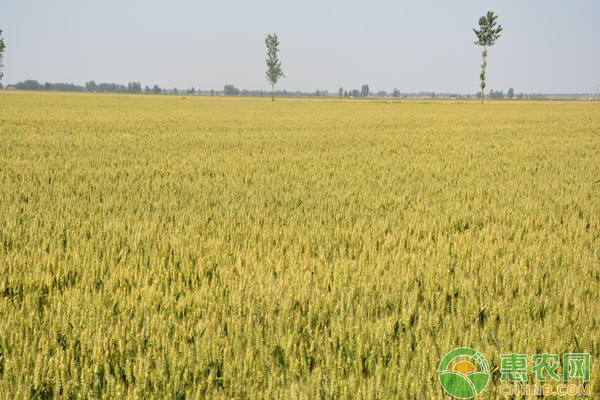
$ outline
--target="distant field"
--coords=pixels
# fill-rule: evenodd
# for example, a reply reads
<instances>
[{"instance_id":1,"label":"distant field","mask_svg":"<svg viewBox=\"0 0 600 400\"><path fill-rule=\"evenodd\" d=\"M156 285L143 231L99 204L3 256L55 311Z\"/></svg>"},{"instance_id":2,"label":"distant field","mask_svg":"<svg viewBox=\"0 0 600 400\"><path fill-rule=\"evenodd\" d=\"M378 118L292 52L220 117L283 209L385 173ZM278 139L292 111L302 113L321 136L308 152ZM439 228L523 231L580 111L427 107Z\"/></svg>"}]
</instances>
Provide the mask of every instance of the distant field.
<instances>
[{"instance_id":1,"label":"distant field","mask_svg":"<svg viewBox=\"0 0 600 400\"><path fill-rule=\"evenodd\" d=\"M0 93L0 398L275 398L441 398L437 369L444 354L458 346L474 347L487 357L493 378L481 398L496 398L500 383L499 354L589 352L592 360L591 391L600 394L600 104L584 102L409 102L216 98L166 96Z\"/></svg>"}]
</instances>

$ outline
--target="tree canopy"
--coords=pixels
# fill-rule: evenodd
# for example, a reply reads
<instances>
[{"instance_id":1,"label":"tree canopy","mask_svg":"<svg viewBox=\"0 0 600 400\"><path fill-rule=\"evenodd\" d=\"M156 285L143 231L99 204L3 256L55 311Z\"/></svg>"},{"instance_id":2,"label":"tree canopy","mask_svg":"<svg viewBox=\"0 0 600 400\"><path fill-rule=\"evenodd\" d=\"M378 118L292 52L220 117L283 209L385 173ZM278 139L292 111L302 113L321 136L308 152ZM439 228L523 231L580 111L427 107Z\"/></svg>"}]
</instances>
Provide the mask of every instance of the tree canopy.
<instances>
[{"instance_id":1,"label":"tree canopy","mask_svg":"<svg viewBox=\"0 0 600 400\"><path fill-rule=\"evenodd\" d=\"M493 46L503 30L502 26L497 24L497 20L498 16L493 13L492 11L488 11L485 16L480 17L479 22L479 30L473 28L473 30L477 37L476 45L487 47Z\"/></svg>"}]
</instances>

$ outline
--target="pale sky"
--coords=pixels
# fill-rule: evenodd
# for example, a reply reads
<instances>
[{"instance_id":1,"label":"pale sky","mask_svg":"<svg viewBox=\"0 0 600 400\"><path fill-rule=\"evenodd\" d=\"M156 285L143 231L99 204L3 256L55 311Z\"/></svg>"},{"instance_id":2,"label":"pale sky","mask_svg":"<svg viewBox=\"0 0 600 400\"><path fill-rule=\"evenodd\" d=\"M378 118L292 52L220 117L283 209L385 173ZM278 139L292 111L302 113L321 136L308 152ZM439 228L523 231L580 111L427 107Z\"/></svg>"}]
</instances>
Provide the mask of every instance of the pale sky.
<instances>
[{"instance_id":1,"label":"pale sky","mask_svg":"<svg viewBox=\"0 0 600 400\"><path fill-rule=\"evenodd\" d=\"M359 88L365 82L373 91L398 89L404 92L426 91L475 93L478 89L481 52L472 29L485 11L495 10L504 29L503 35L489 52L488 89L505 90L512 86L516 92L585 93L600 89L600 0L460 0L412 1L390 0L310 0L294 1L256 0L252 1L230 0L96 0L0 0L0 24L7 47L4 58L4 84L30 79L46 82L71 82L82 84L86 81L125 83L139 80L142 85L185 88L220 89L228 83L247 89L270 89L265 77L265 35L269 32L279 33L281 43L281 57L286 78L277 86L281 89L311 91Z\"/></svg>"}]
</instances>

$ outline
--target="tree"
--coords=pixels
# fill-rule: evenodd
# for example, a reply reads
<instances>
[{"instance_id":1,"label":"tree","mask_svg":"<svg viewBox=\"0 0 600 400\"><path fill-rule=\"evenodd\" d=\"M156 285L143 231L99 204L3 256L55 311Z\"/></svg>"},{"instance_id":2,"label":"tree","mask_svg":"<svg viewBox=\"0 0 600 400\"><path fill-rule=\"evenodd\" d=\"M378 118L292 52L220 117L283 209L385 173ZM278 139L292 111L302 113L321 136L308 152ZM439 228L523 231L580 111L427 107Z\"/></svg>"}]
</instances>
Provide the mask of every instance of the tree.
<instances>
[{"instance_id":1,"label":"tree","mask_svg":"<svg viewBox=\"0 0 600 400\"><path fill-rule=\"evenodd\" d=\"M93 81L86 82L85 85L85 90L89 92L94 92L97 90L97 86L95 82L95 81L91 80Z\"/></svg>"},{"instance_id":2,"label":"tree","mask_svg":"<svg viewBox=\"0 0 600 400\"><path fill-rule=\"evenodd\" d=\"M281 67L281 62L278 57L279 47L279 42L277 34L268 34L265 40L265 42L267 49L267 57L266 61L267 67L266 76L267 80L271 83L272 89L272 101L274 100L275 90L275 86L280 79L285 77Z\"/></svg>"},{"instance_id":3,"label":"tree","mask_svg":"<svg viewBox=\"0 0 600 400\"><path fill-rule=\"evenodd\" d=\"M26 81L15 83L15 88L19 90L44 90L45 86L41 84L36 80L24 80Z\"/></svg>"},{"instance_id":4,"label":"tree","mask_svg":"<svg viewBox=\"0 0 600 400\"><path fill-rule=\"evenodd\" d=\"M504 95L503 91L495 91L492 89L491 91L490 89L489 97L493 99L504 99Z\"/></svg>"},{"instance_id":5,"label":"tree","mask_svg":"<svg viewBox=\"0 0 600 400\"><path fill-rule=\"evenodd\" d=\"M132 93L139 93L142 91L141 84L142 83L136 82L129 82L127 88L127 92Z\"/></svg>"},{"instance_id":6,"label":"tree","mask_svg":"<svg viewBox=\"0 0 600 400\"><path fill-rule=\"evenodd\" d=\"M2 80L3 76L3 74L2 69L4 65L2 64L4 51L6 46L5 45L4 40L2 37L2 30L0 30L0 81Z\"/></svg>"},{"instance_id":7,"label":"tree","mask_svg":"<svg viewBox=\"0 0 600 400\"><path fill-rule=\"evenodd\" d=\"M361 86L361 96L363 97L367 97L369 94L369 85L365 84Z\"/></svg>"},{"instance_id":8,"label":"tree","mask_svg":"<svg viewBox=\"0 0 600 400\"><path fill-rule=\"evenodd\" d=\"M340 86L339 91L338 93L339 97L343 97L344 95L344 91L342 87L341 88Z\"/></svg>"},{"instance_id":9,"label":"tree","mask_svg":"<svg viewBox=\"0 0 600 400\"><path fill-rule=\"evenodd\" d=\"M475 44L483 47L482 56L483 60L481 66L480 78L481 98L482 104L484 100L484 90L486 86L486 78L487 56L488 55L487 48L493 46L499 37L503 29L501 25L497 25L497 16L492 11L488 11L487 14L479 19L479 30L473 29L478 39Z\"/></svg>"},{"instance_id":10,"label":"tree","mask_svg":"<svg viewBox=\"0 0 600 400\"><path fill-rule=\"evenodd\" d=\"M240 94L240 90L233 85L229 84L224 86L224 90L223 91L225 96L236 96Z\"/></svg>"},{"instance_id":11,"label":"tree","mask_svg":"<svg viewBox=\"0 0 600 400\"><path fill-rule=\"evenodd\" d=\"M513 99L514 95L514 90L513 88L509 88L507 94L507 95L509 99Z\"/></svg>"},{"instance_id":12,"label":"tree","mask_svg":"<svg viewBox=\"0 0 600 400\"><path fill-rule=\"evenodd\" d=\"M155 84L152 89L153 93L158 94L160 94L162 92L161 88L157 85Z\"/></svg>"}]
</instances>

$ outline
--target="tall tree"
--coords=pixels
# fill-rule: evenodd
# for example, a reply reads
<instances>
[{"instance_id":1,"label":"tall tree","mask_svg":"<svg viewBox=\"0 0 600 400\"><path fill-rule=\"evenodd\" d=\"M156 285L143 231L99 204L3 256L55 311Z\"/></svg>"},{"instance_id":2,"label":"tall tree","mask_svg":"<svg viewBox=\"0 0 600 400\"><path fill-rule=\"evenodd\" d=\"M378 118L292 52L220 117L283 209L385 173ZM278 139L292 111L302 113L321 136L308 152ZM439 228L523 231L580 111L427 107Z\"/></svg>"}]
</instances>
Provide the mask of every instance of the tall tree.
<instances>
[{"instance_id":1,"label":"tall tree","mask_svg":"<svg viewBox=\"0 0 600 400\"><path fill-rule=\"evenodd\" d=\"M513 99L514 95L514 90L513 88L509 88L507 94L509 99Z\"/></svg>"},{"instance_id":2,"label":"tall tree","mask_svg":"<svg viewBox=\"0 0 600 400\"><path fill-rule=\"evenodd\" d=\"M281 67L281 62L278 57L279 47L279 42L277 34L268 34L265 40L265 42L267 49L267 57L266 61L267 67L266 76L267 80L271 83L272 89L272 101L274 100L275 90L275 86L279 79L285 77Z\"/></svg>"},{"instance_id":3,"label":"tall tree","mask_svg":"<svg viewBox=\"0 0 600 400\"><path fill-rule=\"evenodd\" d=\"M4 39L2 37L2 30L0 30L0 81L2 80L3 76L3 74L2 69L4 65L2 64L4 51L5 47Z\"/></svg>"},{"instance_id":4,"label":"tall tree","mask_svg":"<svg viewBox=\"0 0 600 400\"><path fill-rule=\"evenodd\" d=\"M369 85L365 84L361 86L361 96L363 97L367 97L369 94L370 88L369 90Z\"/></svg>"},{"instance_id":5,"label":"tall tree","mask_svg":"<svg viewBox=\"0 0 600 400\"><path fill-rule=\"evenodd\" d=\"M486 78L487 56L488 55L487 48L493 46L503 30L502 26L497 24L497 16L492 11L488 11L485 16L482 16L479 20L479 30L473 29L478 39L475 44L483 47L482 56L483 60L481 66L480 78L481 98L482 104L484 100L484 90L486 86Z\"/></svg>"}]
</instances>

